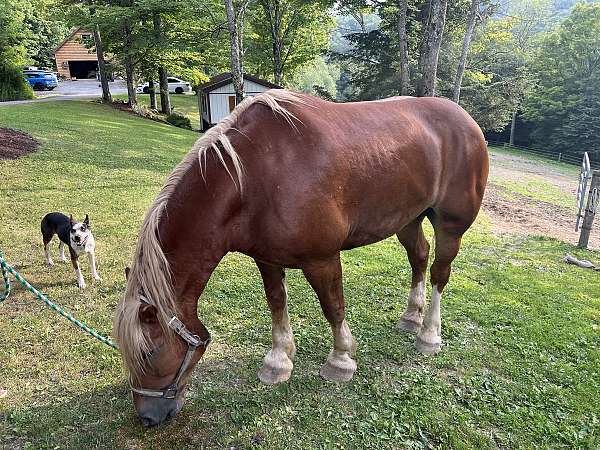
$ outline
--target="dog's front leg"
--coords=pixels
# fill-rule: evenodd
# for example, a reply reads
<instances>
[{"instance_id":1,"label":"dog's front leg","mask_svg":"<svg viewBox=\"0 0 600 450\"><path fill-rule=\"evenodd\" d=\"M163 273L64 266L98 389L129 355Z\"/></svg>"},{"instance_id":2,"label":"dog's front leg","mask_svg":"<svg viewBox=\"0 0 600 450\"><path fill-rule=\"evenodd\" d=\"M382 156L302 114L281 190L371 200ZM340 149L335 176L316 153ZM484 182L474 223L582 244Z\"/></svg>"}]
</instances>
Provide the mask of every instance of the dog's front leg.
<instances>
[{"instance_id":1,"label":"dog's front leg","mask_svg":"<svg viewBox=\"0 0 600 450\"><path fill-rule=\"evenodd\" d=\"M103 281L97 272L96 265L95 254L93 251L88 253L88 258L93 278L97 281Z\"/></svg>"},{"instance_id":2,"label":"dog's front leg","mask_svg":"<svg viewBox=\"0 0 600 450\"><path fill-rule=\"evenodd\" d=\"M78 287L81 289L85 289L86 285L82 274L80 268L77 258L72 256L71 260L74 268L76 272L77 278Z\"/></svg>"},{"instance_id":3,"label":"dog's front leg","mask_svg":"<svg viewBox=\"0 0 600 450\"><path fill-rule=\"evenodd\" d=\"M60 258L63 263L66 263L67 260L66 259L64 251L64 245L65 245L61 240L59 247L59 254Z\"/></svg>"}]
</instances>

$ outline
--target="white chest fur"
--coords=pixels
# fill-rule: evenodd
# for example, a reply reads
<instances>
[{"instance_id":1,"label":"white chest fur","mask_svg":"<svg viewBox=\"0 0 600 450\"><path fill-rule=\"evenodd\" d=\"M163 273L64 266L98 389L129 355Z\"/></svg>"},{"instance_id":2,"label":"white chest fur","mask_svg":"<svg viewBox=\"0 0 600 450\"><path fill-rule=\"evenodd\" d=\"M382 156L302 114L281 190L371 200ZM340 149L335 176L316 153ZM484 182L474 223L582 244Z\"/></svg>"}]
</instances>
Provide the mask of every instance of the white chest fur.
<instances>
[{"instance_id":1,"label":"white chest fur","mask_svg":"<svg viewBox=\"0 0 600 450\"><path fill-rule=\"evenodd\" d=\"M83 244L77 243L71 238L70 243L71 248L73 249L77 256L79 256L85 253L94 253L95 243L94 238L90 233L89 235Z\"/></svg>"}]
</instances>

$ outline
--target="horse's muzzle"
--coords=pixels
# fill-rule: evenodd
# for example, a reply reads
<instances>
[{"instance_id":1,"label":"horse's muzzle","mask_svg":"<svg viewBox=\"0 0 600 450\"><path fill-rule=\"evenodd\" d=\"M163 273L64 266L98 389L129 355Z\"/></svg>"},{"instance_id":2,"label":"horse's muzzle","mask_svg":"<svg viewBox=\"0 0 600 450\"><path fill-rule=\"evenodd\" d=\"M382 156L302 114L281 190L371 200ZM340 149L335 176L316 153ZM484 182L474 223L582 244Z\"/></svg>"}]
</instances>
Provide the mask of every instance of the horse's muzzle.
<instances>
[{"instance_id":1,"label":"horse's muzzle","mask_svg":"<svg viewBox=\"0 0 600 450\"><path fill-rule=\"evenodd\" d=\"M146 428L158 426L172 418L182 409L184 401L178 398L170 399L159 398L155 399L145 399L137 412L141 422Z\"/></svg>"}]
</instances>

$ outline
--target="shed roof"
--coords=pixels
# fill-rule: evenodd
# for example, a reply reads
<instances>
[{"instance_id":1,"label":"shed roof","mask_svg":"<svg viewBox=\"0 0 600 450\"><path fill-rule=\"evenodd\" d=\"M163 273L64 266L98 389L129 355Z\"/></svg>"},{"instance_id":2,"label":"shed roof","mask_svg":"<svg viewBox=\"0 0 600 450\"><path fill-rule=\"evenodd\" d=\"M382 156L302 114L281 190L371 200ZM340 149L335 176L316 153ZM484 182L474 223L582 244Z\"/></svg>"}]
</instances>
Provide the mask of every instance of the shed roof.
<instances>
[{"instance_id":1,"label":"shed roof","mask_svg":"<svg viewBox=\"0 0 600 450\"><path fill-rule=\"evenodd\" d=\"M226 85L232 83L232 76L230 72L226 72L215 76L205 83L199 86L200 89L205 92L209 92ZM268 81L248 74L244 74L244 79L245 79L264 86L268 88L272 88L279 89L283 87L275 84Z\"/></svg>"}]
</instances>

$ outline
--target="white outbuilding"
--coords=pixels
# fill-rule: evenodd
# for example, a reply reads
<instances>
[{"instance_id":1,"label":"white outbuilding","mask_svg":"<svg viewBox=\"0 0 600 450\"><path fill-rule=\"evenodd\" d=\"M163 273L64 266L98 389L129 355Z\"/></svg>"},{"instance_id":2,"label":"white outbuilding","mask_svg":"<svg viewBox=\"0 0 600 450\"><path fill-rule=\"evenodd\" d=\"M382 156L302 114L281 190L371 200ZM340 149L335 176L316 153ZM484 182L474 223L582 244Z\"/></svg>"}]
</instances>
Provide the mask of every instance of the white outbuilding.
<instances>
[{"instance_id":1,"label":"white outbuilding","mask_svg":"<svg viewBox=\"0 0 600 450\"><path fill-rule=\"evenodd\" d=\"M236 97L232 79L231 73L223 73L212 78L207 82L200 86L199 90L202 114L202 131L206 130L217 123L229 114L236 107ZM254 96L273 88L282 88L270 82L250 75L244 74L244 89L247 96Z\"/></svg>"}]
</instances>

